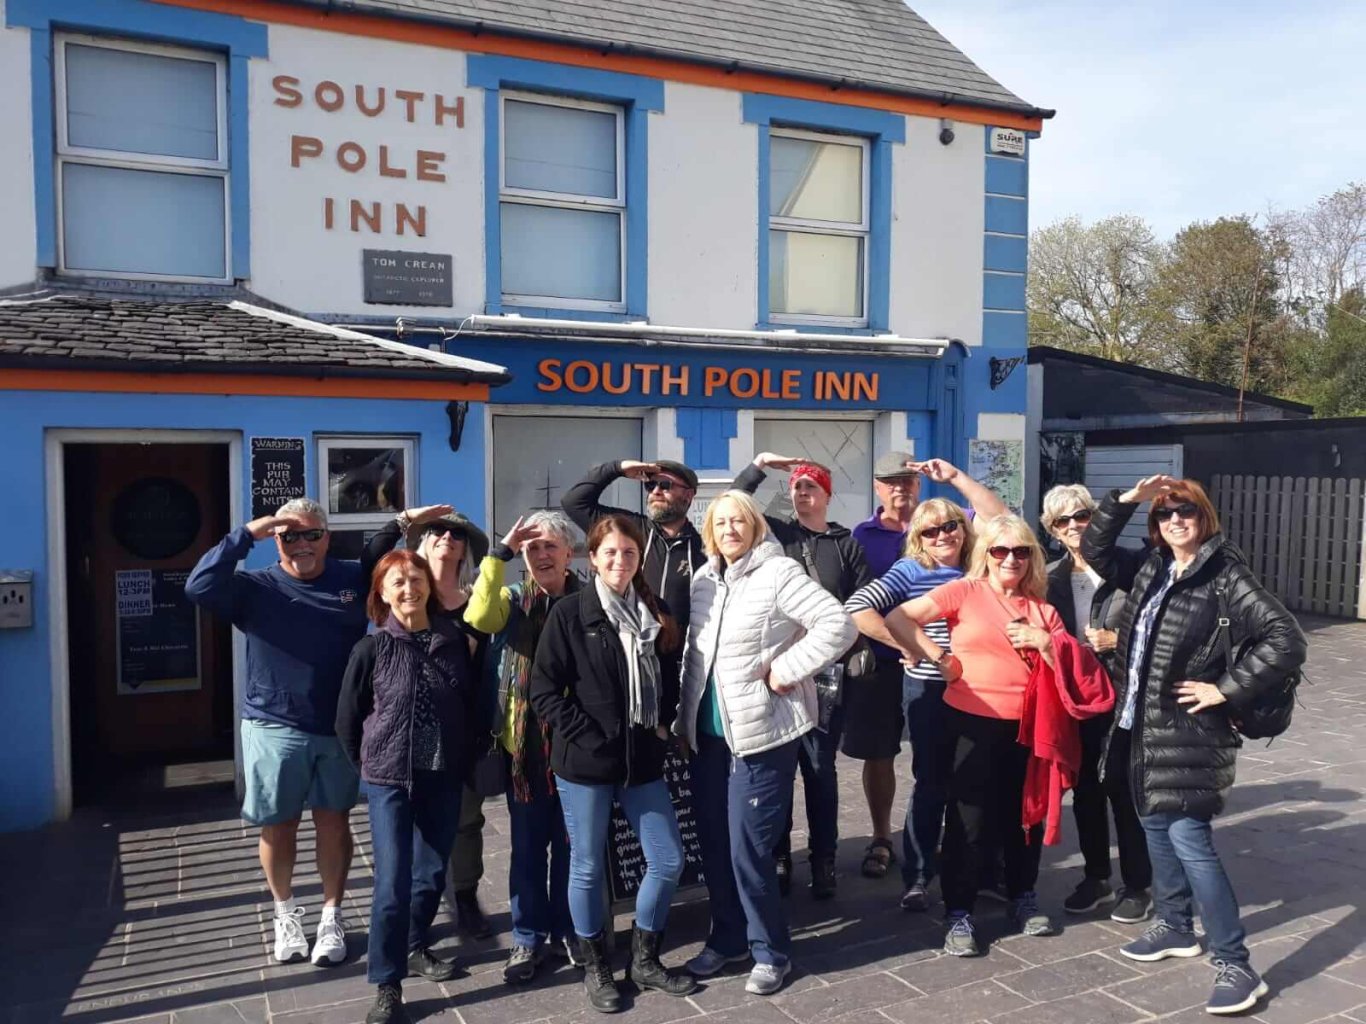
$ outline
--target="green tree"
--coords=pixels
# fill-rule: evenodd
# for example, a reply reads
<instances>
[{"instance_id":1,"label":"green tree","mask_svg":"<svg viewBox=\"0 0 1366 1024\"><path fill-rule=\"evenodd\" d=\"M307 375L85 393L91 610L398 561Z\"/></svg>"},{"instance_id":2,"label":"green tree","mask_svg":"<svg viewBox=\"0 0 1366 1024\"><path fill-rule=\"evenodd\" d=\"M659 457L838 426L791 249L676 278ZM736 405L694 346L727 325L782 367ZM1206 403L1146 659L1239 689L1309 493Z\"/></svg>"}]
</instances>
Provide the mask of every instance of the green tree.
<instances>
[{"instance_id":1,"label":"green tree","mask_svg":"<svg viewBox=\"0 0 1366 1024\"><path fill-rule=\"evenodd\" d=\"M1322 336L1308 336L1297 350L1295 398L1314 405L1316 416L1327 417L1366 415L1366 296L1361 285L1356 285L1327 308L1325 328Z\"/></svg>"},{"instance_id":2,"label":"green tree","mask_svg":"<svg viewBox=\"0 0 1366 1024\"><path fill-rule=\"evenodd\" d=\"M1282 307L1277 267L1282 258L1275 235L1258 228L1248 216L1191 224L1176 235L1158 272L1153 298L1161 311L1154 340L1158 343L1160 364L1165 369L1233 387L1275 394L1284 392L1294 378L1290 361L1297 328Z\"/></svg>"},{"instance_id":3,"label":"green tree","mask_svg":"<svg viewBox=\"0 0 1366 1024\"><path fill-rule=\"evenodd\" d=\"M1053 346L1125 362L1146 363L1154 356L1152 328L1158 311L1153 307L1152 292L1163 251L1144 219L1121 214L1087 226L1074 216L1037 230L1031 234L1027 299L1031 343Z\"/></svg>"}]
</instances>

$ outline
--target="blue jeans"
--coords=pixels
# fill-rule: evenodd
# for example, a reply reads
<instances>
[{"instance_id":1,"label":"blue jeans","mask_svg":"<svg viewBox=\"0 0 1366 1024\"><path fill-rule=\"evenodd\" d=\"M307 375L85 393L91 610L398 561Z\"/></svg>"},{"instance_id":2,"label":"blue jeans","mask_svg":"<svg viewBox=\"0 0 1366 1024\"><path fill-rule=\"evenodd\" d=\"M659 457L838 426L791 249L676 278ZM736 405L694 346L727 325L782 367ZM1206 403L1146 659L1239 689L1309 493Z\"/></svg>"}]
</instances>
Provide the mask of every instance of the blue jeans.
<instances>
[{"instance_id":1,"label":"blue jeans","mask_svg":"<svg viewBox=\"0 0 1366 1024\"><path fill-rule=\"evenodd\" d=\"M412 789L367 783L374 880L368 947L367 980L373 984L398 984L408 975L407 954L427 945L428 930L434 920L445 883L447 865L460 817L461 787L444 772L414 772Z\"/></svg>"},{"instance_id":2,"label":"blue jeans","mask_svg":"<svg viewBox=\"0 0 1366 1024\"><path fill-rule=\"evenodd\" d=\"M903 681L904 710L911 746L914 787L908 803L903 833L902 879L905 887L917 884L928 885L938 872L938 850L942 836L947 798L944 758L942 747L944 735L944 684L925 684L906 676Z\"/></svg>"},{"instance_id":3,"label":"blue jeans","mask_svg":"<svg viewBox=\"0 0 1366 1024\"><path fill-rule=\"evenodd\" d=\"M516 800L509 785L507 796L511 836L509 891L514 945L533 948L548 937L556 941L569 938L574 930L569 909L569 880L570 848L559 797L556 793L547 792L544 779L532 781L532 800L524 804Z\"/></svg>"},{"instance_id":4,"label":"blue jeans","mask_svg":"<svg viewBox=\"0 0 1366 1024\"><path fill-rule=\"evenodd\" d=\"M568 903L575 931L583 938L597 936L606 926L606 908L602 887L606 882L607 860L606 846L614 796L618 801L645 854L646 870L637 893L635 919L638 926L650 931L663 931L684 862L682 843L668 787L663 779L632 787L609 784L578 784L557 777L561 805L570 843Z\"/></svg>"},{"instance_id":5,"label":"blue jeans","mask_svg":"<svg viewBox=\"0 0 1366 1024\"><path fill-rule=\"evenodd\" d=\"M1139 816L1145 833L1153 871L1153 893L1156 916L1178 931L1193 933L1193 918L1196 907L1203 922L1210 956L1247 964L1249 960L1237 899L1214 845L1210 820L1171 812Z\"/></svg>"},{"instance_id":6,"label":"blue jeans","mask_svg":"<svg viewBox=\"0 0 1366 1024\"><path fill-rule=\"evenodd\" d=\"M808 834L808 849L812 861L835 857L838 843L838 782L836 770L836 756L840 743L843 721L842 706L833 710L828 731L813 728L798 740L799 748L798 766L803 780ZM777 855L791 855L790 835L794 812L790 808L784 833L775 851Z\"/></svg>"},{"instance_id":7,"label":"blue jeans","mask_svg":"<svg viewBox=\"0 0 1366 1024\"><path fill-rule=\"evenodd\" d=\"M748 757L733 757L724 739L698 733L698 749L690 768L697 825L709 895L712 928L706 945L727 956L739 955L747 946L757 963L780 965L789 961L791 943L786 917L778 887L774 851L790 814L800 741L796 740Z\"/></svg>"}]
</instances>

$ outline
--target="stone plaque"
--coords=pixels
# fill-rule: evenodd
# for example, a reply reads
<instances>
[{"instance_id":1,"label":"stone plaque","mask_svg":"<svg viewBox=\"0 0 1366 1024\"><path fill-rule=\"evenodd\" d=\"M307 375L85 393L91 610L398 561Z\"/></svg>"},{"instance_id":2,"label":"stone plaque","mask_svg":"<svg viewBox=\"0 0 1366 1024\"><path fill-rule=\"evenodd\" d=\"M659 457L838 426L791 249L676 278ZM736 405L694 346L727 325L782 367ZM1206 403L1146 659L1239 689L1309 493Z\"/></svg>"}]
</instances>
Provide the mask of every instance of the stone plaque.
<instances>
[{"instance_id":1,"label":"stone plaque","mask_svg":"<svg viewBox=\"0 0 1366 1024\"><path fill-rule=\"evenodd\" d=\"M376 304L440 306L450 307L453 303L453 256L442 254L365 249L362 254L363 264L364 302Z\"/></svg>"}]
</instances>

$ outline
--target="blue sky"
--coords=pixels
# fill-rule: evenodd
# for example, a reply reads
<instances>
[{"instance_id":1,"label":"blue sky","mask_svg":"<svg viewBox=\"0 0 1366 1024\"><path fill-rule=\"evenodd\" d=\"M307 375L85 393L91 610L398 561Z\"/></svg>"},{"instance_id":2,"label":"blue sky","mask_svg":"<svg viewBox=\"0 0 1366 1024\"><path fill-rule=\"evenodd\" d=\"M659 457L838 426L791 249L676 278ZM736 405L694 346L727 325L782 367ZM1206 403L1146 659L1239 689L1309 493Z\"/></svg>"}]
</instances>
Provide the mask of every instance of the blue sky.
<instances>
[{"instance_id":1,"label":"blue sky","mask_svg":"<svg viewBox=\"0 0 1366 1024\"><path fill-rule=\"evenodd\" d=\"M1058 110L1031 152L1031 227L1039 227L1073 213L1089 221L1120 212L1142 215L1163 238L1194 220L1304 206L1353 180L1366 181L1366 8L1364 0L1244 0L1120 0L909 0L912 7L995 79L1032 104Z\"/></svg>"}]
</instances>

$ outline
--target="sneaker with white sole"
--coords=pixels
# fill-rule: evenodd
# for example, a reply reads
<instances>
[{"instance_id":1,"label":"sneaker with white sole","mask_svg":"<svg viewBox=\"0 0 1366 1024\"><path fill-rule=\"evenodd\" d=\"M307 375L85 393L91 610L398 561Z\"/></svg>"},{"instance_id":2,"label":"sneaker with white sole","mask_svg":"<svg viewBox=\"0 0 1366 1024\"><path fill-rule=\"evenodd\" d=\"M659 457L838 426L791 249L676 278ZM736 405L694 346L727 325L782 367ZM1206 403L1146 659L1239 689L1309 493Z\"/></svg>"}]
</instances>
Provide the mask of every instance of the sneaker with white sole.
<instances>
[{"instance_id":1,"label":"sneaker with white sole","mask_svg":"<svg viewBox=\"0 0 1366 1024\"><path fill-rule=\"evenodd\" d=\"M344 926L340 913L324 913L318 926L310 959L315 966L335 966L346 960L347 950Z\"/></svg>"},{"instance_id":2,"label":"sneaker with white sole","mask_svg":"<svg viewBox=\"0 0 1366 1024\"><path fill-rule=\"evenodd\" d=\"M1216 958L1213 962L1216 969L1216 978L1210 998L1206 1005L1206 1012L1217 1015L1241 1013L1253 1007L1259 999L1269 993L1269 986L1249 964Z\"/></svg>"},{"instance_id":3,"label":"sneaker with white sole","mask_svg":"<svg viewBox=\"0 0 1366 1024\"><path fill-rule=\"evenodd\" d=\"M696 956L685 963L685 970L695 977L709 977L719 972L727 965L741 963L747 961L750 956L748 951L729 956L721 953L707 946Z\"/></svg>"},{"instance_id":4,"label":"sneaker with white sole","mask_svg":"<svg viewBox=\"0 0 1366 1024\"><path fill-rule=\"evenodd\" d=\"M1202 948L1194 932L1184 932L1175 928L1159 917L1139 938L1122 947L1119 952L1127 958L1141 962L1156 962L1170 957L1191 958L1201 955Z\"/></svg>"},{"instance_id":5,"label":"sneaker with white sole","mask_svg":"<svg viewBox=\"0 0 1366 1024\"><path fill-rule=\"evenodd\" d=\"M756 963L752 969L745 987L747 993L762 995L769 995L778 991L791 970L791 961L779 965Z\"/></svg>"},{"instance_id":6,"label":"sneaker with white sole","mask_svg":"<svg viewBox=\"0 0 1366 1024\"><path fill-rule=\"evenodd\" d=\"M274 919L274 959L280 963L288 963L308 959L309 947L302 925L305 909L301 907L296 908L283 914L277 913Z\"/></svg>"}]
</instances>

